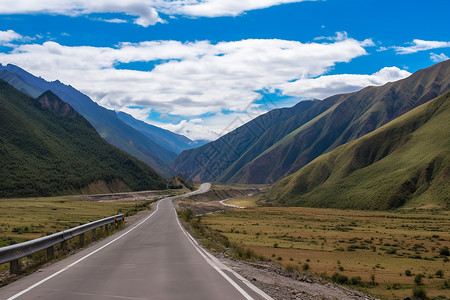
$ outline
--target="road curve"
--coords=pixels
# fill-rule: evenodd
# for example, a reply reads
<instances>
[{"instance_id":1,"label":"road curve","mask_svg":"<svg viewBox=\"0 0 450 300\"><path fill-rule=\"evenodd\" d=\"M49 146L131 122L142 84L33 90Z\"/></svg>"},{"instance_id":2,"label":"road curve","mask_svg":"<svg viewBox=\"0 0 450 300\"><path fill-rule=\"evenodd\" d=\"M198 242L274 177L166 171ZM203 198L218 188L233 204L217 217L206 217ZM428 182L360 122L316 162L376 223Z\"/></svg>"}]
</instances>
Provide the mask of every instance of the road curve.
<instances>
[{"instance_id":1,"label":"road curve","mask_svg":"<svg viewBox=\"0 0 450 300\"><path fill-rule=\"evenodd\" d=\"M225 299L271 299L247 281L222 265L213 257L200 248L181 226L172 205L172 200L177 197L164 198L158 202L157 209L150 215L129 228L113 235L63 260L0 289L0 299L59 299L67 300L76 299L129 299L133 300L150 299L212 299L216 300ZM204 192L209 189L209 185L202 185L197 193Z\"/></svg>"}]
</instances>

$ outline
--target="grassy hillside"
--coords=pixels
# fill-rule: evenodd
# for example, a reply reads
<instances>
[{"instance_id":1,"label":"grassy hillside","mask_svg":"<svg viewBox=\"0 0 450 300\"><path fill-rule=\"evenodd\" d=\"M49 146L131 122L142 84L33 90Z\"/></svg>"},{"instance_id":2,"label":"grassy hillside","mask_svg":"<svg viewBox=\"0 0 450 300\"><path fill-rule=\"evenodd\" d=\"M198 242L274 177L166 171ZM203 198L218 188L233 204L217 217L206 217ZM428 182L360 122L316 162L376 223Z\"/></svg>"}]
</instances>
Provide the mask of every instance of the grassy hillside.
<instances>
[{"instance_id":1,"label":"grassy hillside","mask_svg":"<svg viewBox=\"0 0 450 300\"><path fill-rule=\"evenodd\" d=\"M116 112L100 106L84 94L72 87L64 84L59 81L48 82L42 78L35 76L16 66L9 64L3 67L0 63L0 78L1 78L19 90L34 98L36 98L44 92L50 90L64 101L70 105L79 113L90 122L103 139L109 143L124 151L147 164L169 179L174 174L167 164L176 157L176 154L159 145L139 131L133 128L118 118ZM163 135L158 138L164 139Z\"/></svg>"},{"instance_id":2,"label":"grassy hillside","mask_svg":"<svg viewBox=\"0 0 450 300\"><path fill-rule=\"evenodd\" d=\"M80 115L51 92L46 92L36 100L17 90L4 81L0 79L0 197L45 196L78 193L90 185L101 185L112 191L159 189L167 187L165 181L152 169L143 163L112 146L102 139L92 126Z\"/></svg>"},{"instance_id":3,"label":"grassy hillside","mask_svg":"<svg viewBox=\"0 0 450 300\"><path fill-rule=\"evenodd\" d=\"M366 209L389 209L401 207L440 208L450 209L450 92L423 105L369 134L319 157L292 175L280 180L263 199L267 204L290 206L303 206Z\"/></svg>"},{"instance_id":4,"label":"grassy hillside","mask_svg":"<svg viewBox=\"0 0 450 300\"><path fill-rule=\"evenodd\" d=\"M443 94L450 90L450 59L428 68L421 70L402 80L386 84L379 87L368 87L358 92L342 96L338 103L332 106L325 112L291 132L256 158L240 169L229 181L243 183L272 183L285 176L292 174L319 156L332 150L339 146L356 139L374 130L409 111L414 108Z\"/></svg>"},{"instance_id":5,"label":"grassy hillside","mask_svg":"<svg viewBox=\"0 0 450 300\"><path fill-rule=\"evenodd\" d=\"M243 156L250 152L254 153L253 157L260 154L260 150L253 150L253 148L260 141L262 135L273 126L307 110L312 107L315 101L303 101L291 108L286 108L276 109L269 112L258 117L216 140L198 148L184 151L169 164L178 174L191 181L217 181L220 176L241 163L237 162ZM280 135L274 135L271 140L277 140ZM264 150L268 147L267 144L262 145ZM270 141L266 140L271 146Z\"/></svg>"}]
</instances>

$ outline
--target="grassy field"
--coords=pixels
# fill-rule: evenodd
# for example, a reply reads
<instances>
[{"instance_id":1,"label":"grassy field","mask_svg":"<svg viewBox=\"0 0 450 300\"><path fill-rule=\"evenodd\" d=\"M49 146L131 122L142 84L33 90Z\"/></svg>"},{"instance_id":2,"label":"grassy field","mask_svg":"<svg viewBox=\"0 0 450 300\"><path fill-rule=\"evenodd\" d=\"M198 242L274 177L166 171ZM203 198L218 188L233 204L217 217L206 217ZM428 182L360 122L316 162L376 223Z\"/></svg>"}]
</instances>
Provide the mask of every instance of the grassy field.
<instances>
[{"instance_id":1,"label":"grassy field","mask_svg":"<svg viewBox=\"0 0 450 300\"><path fill-rule=\"evenodd\" d=\"M0 247L44 236L48 233L53 233L61 231L83 224L120 213L127 215L131 215L142 209L146 209L148 203L144 201L115 201L107 202L85 201L75 200L73 196L63 196L61 197L35 198L0 199ZM2 264L0 267L0 274L9 269L9 264ZM169 193L173 194L177 191Z\"/></svg>"},{"instance_id":2,"label":"grassy field","mask_svg":"<svg viewBox=\"0 0 450 300\"><path fill-rule=\"evenodd\" d=\"M238 197L226 201L225 203L231 205L239 206L240 207L253 208L257 207L256 201L255 198L243 197Z\"/></svg>"},{"instance_id":3,"label":"grassy field","mask_svg":"<svg viewBox=\"0 0 450 300\"><path fill-rule=\"evenodd\" d=\"M429 297L439 297L443 299L450 294L450 263L447 256L441 254L450 244L450 211L406 211L382 212L292 207L253 207L245 210L235 210L204 216L202 222L228 237L231 242L236 242L253 250L258 254L287 266L293 266L301 270L307 269L308 273L330 277L335 273L351 277L361 277L362 281L368 283L374 280L376 284L364 284L353 287L383 299L402 299L406 296L412 296L416 275L423 274L422 285ZM254 206L254 200L241 198L226 203L242 206Z\"/></svg>"}]
</instances>

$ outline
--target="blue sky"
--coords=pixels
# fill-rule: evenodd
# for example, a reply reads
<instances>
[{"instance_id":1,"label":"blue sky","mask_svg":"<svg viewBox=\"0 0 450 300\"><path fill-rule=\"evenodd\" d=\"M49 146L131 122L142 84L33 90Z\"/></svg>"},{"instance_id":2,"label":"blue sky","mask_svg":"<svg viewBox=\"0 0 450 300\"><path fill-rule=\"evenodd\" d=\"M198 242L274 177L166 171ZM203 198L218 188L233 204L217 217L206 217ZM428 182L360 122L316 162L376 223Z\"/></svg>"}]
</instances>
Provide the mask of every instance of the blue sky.
<instances>
[{"instance_id":1,"label":"blue sky","mask_svg":"<svg viewBox=\"0 0 450 300\"><path fill-rule=\"evenodd\" d=\"M258 115L276 107L290 106L303 99L312 98L322 99L333 94L358 90L368 85L379 85L406 77L411 73L446 59L450 56L450 25L442 13L450 10L450 0L417 1L351 0L304 1L290 0L179 0L175 1L153 0L81 0L76 2L68 0L16 0L12 1L0 1L0 64L12 63L48 80L59 80L80 90L105 107L125 111L142 120L188 136L193 139L214 139Z\"/></svg>"}]
</instances>

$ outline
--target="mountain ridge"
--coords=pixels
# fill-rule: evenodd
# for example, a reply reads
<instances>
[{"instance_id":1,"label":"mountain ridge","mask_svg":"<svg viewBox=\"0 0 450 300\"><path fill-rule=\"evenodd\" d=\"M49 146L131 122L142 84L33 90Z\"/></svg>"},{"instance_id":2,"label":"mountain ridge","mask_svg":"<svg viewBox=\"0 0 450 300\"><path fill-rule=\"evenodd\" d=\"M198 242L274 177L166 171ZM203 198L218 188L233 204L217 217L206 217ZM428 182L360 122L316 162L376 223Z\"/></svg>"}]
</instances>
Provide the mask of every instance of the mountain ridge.
<instances>
[{"instance_id":1,"label":"mountain ridge","mask_svg":"<svg viewBox=\"0 0 450 300\"><path fill-rule=\"evenodd\" d=\"M449 209L450 202L450 92L427 102L372 132L320 156L293 174L278 181L264 197L262 201L269 205L302 206L382 210L405 207Z\"/></svg>"},{"instance_id":2,"label":"mountain ridge","mask_svg":"<svg viewBox=\"0 0 450 300\"><path fill-rule=\"evenodd\" d=\"M272 183L283 177L293 173L320 155L329 151L347 142L362 136L385 124L389 121L449 90L450 86L450 60L419 71L404 79L377 87L367 87L357 92L344 95L334 108L320 118L310 121L315 123L306 124L290 133L250 163L240 170L230 182L249 183ZM252 168L260 173L264 173L269 181L259 178L253 180L248 176L257 173ZM249 179L240 180L245 173ZM274 169L274 161L278 162Z\"/></svg>"},{"instance_id":3,"label":"mountain ridge","mask_svg":"<svg viewBox=\"0 0 450 300\"><path fill-rule=\"evenodd\" d=\"M116 112L102 107L93 101L87 96L69 85L66 85L58 81L49 82L39 77L39 78L14 65L9 64L6 66L0 65L0 78L3 78L26 93L35 98L49 89L65 102L69 104L89 121L103 138L111 144L141 160L154 168L167 178L172 176L173 172L167 164L176 157L176 154L166 149L147 137L142 133L125 123L117 117Z\"/></svg>"},{"instance_id":4,"label":"mountain ridge","mask_svg":"<svg viewBox=\"0 0 450 300\"><path fill-rule=\"evenodd\" d=\"M89 190L88 186L96 182L102 182L108 191L122 191L166 188L166 181L147 165L132 157L103 140L91 124L68 104L49 91L34 99L16 89L0 78L0 197L15 197L50 196L85 192Z\"/></svg>"},{"instance_id":5,"label":"mountain ridge","mask_svg":"<svg viewBox=\"0 0 450 300\"><path fill-rule=\"evenodd\" d=\"M116 112L119 119L130 126L139 131L158 144L166 149L173 152L178 155L184 150L191 149L202 145L206 143L205 141L194 141L183 135L178 134L170 131L147 123L136 119L132 116L124 112Z\"/></svg>"},{"instance_id":6,"label":"mountain ridge","mask_svg":"<svg viewBox=\"0 0 450 300\"><path fill-rule=\"evenodd\" d=\"M290 118L297 113L302 112L313 106L314 101L303 101L290 108L281 108L272 110L252 120L240 127L214 141L200 147L190 150L185 150L170 163L170 166L183 177L189 180L200 181L214 181L226 170L231 166L253 147L255 143L271 126Z\"/></svg>"},{"instance_id":7,"label":"mountain ridge","mask_svg":"<svg viewBox=\"0 0 450 300\"><path fill-rule=\"evenodd\" d=\"M214 181L228 183L254 184L273 183L283 177L295 172L322 154L332 150L337 147L367 134L416 107L448 91L450 87L450 59L417 72L404 79L379 86L370 86L356 92L335 95L316 102L308 109L296 111L293 115L273 124L269 123L259 131L259 136L255 138L253 132L246 128L252 121L215 141L193 150L184 151L171 162L171 167L181 176L194 181ZM243 143L252 144L242 148ZM275 113L269 111L268 116ZM296 106L285 111L293 110Z\"/></svg>"}]
</instances>

